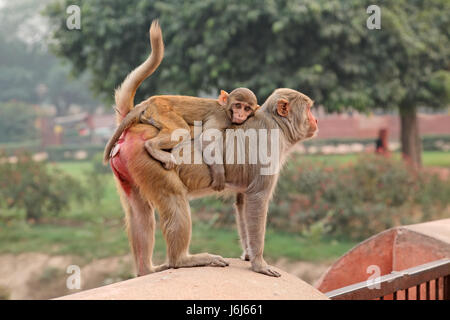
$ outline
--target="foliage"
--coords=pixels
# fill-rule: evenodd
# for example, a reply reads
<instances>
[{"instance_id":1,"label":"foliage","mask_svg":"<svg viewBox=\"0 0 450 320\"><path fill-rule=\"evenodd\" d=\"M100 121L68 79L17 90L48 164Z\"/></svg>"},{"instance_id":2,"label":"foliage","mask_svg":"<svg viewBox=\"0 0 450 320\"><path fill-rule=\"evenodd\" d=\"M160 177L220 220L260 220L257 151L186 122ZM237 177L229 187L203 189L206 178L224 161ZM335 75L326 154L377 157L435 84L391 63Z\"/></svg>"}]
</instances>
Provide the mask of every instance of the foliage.
<instances>
[{"instance_id":1,"label":"foliage","mask_svg":"<svg viewBox=\"0 0 450 320\"><path fill-rule=\"evenodd\" d=\"M37 89L42 80L42 76L46 69L50 68L51 63L51 59L43 54L39 49L26 47L28 46L21 41L13 39L7 40L4 34L0 32L0 101L9 101L13 99L29 103L38 103L40 99Z\"/></svg>"},{"instance_id":2,"label":"foliage","mask_svg":"<svg viewBox=\"0 0 450 320\"><path fill-rule=\"evenodd\" d=\"M268 219L268 225L280 230L299 233L305 238L315 242L328 235L351 238L359 241L393 226L422 222L445 217L450 207L450 185L435 174L431 174L427 169L417 172L403 163L399 154L387 159L373 155L358 155L329 157L296 155L283 171L278 183L274 198L270 204ZM206 223L211 222L215 227L235 225L232 197L223 201L210 197L193 201L192 206L195 218ZM440 153L432 155L446 154Z\"/></svg>"},{"instance_id":3,"label":"foliage","mask_svg":"<svg viewBox=\"0 0 450 320\"><path fill-rule=\"evenodd\" d=\"M107 166L103 164L103 153L96 153L91 162L91 168L85 171L85 179L87 186L90 190L89 196L92 202L98 203L98 201L104 197L106 190L105 175L111 175L111 169Z\"/></svg>"},{"instance_id":4,"label":"foliage","mask_svg":"<svg viewBox=\"0 0 450 320\"><path fill-rule=\"evenodd\" d=\"M427 172L415 172L401 161L382 157L365 155L360 157L354 164L343 164L339 166L331 166L321 162L312 162L299 157L296 162L289 164L280 179L275 198L271 206L272 212L270 218L273 224L283 228L304 230L318 222L332 234L348 236L355 239L363 239L371 235L397 225L419 222L441 217L450 204L448 197L450 190L450 185L438 177Z\"/></svg>"},{"instance_id":5,"label":"foliage","mask_svg":"<svg viewBox=\"0 0 450 320\"><path fill-rule=\"evenodd\" d=\"M29 154L25 153L18 155L16 162L11 163L4 154L0 154L0 175L2 178L0 182L0 208L2 211L1 217L5 218L4 214L10 213L10 210L24 210L26 219L32 221L39 221L42 217L58 213L68 208L71 200L73 199L80 203L84 198L84 192L78 181L64 173L56 168L50 170L45 162L35 162Z\"/></svg>"},{"instance_id":6,"label":"foliage","mask_svg":"<svg viewBox=\"0 0 450 320\"><path fill-rule=\"evenodd\" d=\"M450 53L449 34L449 2L444 0L382 1L379 5L382 10L382 30L370 30L365 26L368 15L364 10L373 3L368 0L338 1L256 0L152 1L139 0L131 3L108 0L81 3L82 29L77 32L66 30L63 9L72 2L66 0L49 6L47 13L56 27L53 36L57 41L54 49L57 54L74 62L74 72L89 70L93 73L93 85L97 92L111 93L131 69L141 63L149 51L147 31L152 19L160 18L166 43L166 56L160 71L143 84L139 100L146 94L169 91L186 94L194 94L219 88L229 89L240 86L251 87L262 100L276 87L299 88L329 109L339 110L349 106L359 109L417 104L438 105L448 104L448 81L443 84L441 80L449 78L448 67Z\"/></svg>"},{"instance_id":7,"label":"foliage","mask_svg":"<svg viewBox=\"0 0 450 320\"><path fill-rule=\"evenodd\" d=\"M338 257L356 244L355 240L360 240L391 226L435 219L444 217L449 208L448 195L450 191L448 182L422 173L408 177L409 171L399 160L365 156L354 159L351 164L337 160L333 163L323 161L319 157L297 156L290 161L280 177L278 188L269 211L265 253L270 258L288 257L292 259L320 260ZM38 251L56 254L76 254L90 259L125 254L130 251L123 227L123 215L111 174L99 174L101 186L105 186L106 191L94 201L86 201L81 205L77 199L71 198L69 207L59 213L53 224L41 224L35 225L4 219L5 213L1 205L7 205L0 200L0 251L13 253ZM231 198L224 203L220 199L204 198L192 202L193 233L192 252L220 252L228 256L238 256L240 251ZM81 184L86 185L89 180L84 171L90 171L101 162L58 162L57 167L69 174ZM157 228L155 254L161 263L165 253L165 243L159 228ZM24 209L11 208L8 214L25 216ZM92 186L83 193L88 194L94 193ZM389 186L379 191L382 183ZM5 199L2 193L0 188L0 199ZM321 180L327 185L322 187Z\"/></svg>"},{"instance_id":8,"label":"foliage","mask_svg":"<svg viewBox=\"0 0 450 320\"><path fill-rule=\"evenodd\" d=\"M53 145L42 148L39 140L28 140L30 141L12 142L4 143L0 144L0 149L7 155L12 156L25 150L32 153L44 152L48 154L48 160L52 162L61 162L83 160L89 160L96 156L100 152L104 150L104 145L81 144L75 144ZM83 157L79 157L81 153Z\"/></svg>"},{"instance_id":9,"label":"foliage","mask_svg":"<svg viewBox=\"0 0 450 320\"><path fill-rule=\"evenodd\" d=\"M0 142L14 142L32 139L36 136L36 131L35 122L37 118L37 108L31 105L15 101L5 103L0 103Z\"/></svg>"},{"instance_id":10,"label":"foliage","mask_svg":"<svg viewBox=\"0 0 450 320\"><path fill-rule=\"evenodd\" d=\"M85 73L76 78L70 76L70 69L68 65L62 65L55 61L51 68L50 68L46 74L45 84L47 89L46 93L44 97L47 102L55 106L56 106L58 115L64 115L68 113L69 107L73 104L81 105L87 112L93 112L97 106L97 102L95 101L90 93L86 84L89 82L89 76Z\"/></svg>"},{"instance_id":11,"label":"foliage","mask_svg":"<svg viewBox=\"0 0 450 320\"><path fill-rule=\"evenodd\" d=\"M94 171L100 174L108 174L110 175L112 171L108 165L103 164L103 152L97 152L97 153L93 155L93 157L91 161L92 167L92 171Z\"/></svg>"},{"instance_id":12,"label":"foliage","mask_svg":"<svg viewBox=\"0 0 450 320\"><path fill-rule=\"evenodd\" d=\"M294 155L282 172L274 197L270 204L268 219L268 225L280 230L298 233L313 242L329 235L360 240L393 226L426 221L445 217L450 209L450 184L428 170L417 172L403 164L400 154L394 154L388 159L372 155L363 155L353 154L349 155L322 156L318 155ZM235 224L233 198L220 199L208 197L192 201L191 206L195 219L216 227L231 226ZM427 152L425 159L432 164L448 165L447 153L439 152Z\"/></svg>"},{"instance_id":13,"label":"foliage","mask_svg":"<svg viewBox=\"0 0 450 320\"><path fill-rule=\"evenodd\" d=\"M348 145L355 144L360 144L366 147L375 145L375 138L330 138L328 139L315 139L307 140L301 143L306 147L313 146L319 147L328 146ZM422 146L424 151L446 151L450 149L450 135L423 135L421 138L422 142Z\"/></svg>"},{"instance_id":14,"label":"foliage","mask_svg":"<svg viewBox=\"0 0 450 320\"><path fill-rule=\"evenodd\" d=\"M55 28L52 35L55 40L54 53L73 62L75 74L88 70L93 74L92 86L97 93L107 94L111 103L113 90L122 82L128 72L143 61L149 50L147 30L152 20L159 17L163 27L167 50L163 64L150 81L144 82L137 96L137 101L155 93L199 94L221 89L229 90L241 86L252 88L262 102L275 88L286 87L300 90L329 110L340 111L350 107L361 110L381 108L399 108L402 121L402 152L420 168L421 162L416 114L418 106L445 107L450 103L450 36L450 2L446 0L409 0L381 1L377 4L381 9L381 30L371 30L365 25L369 16L365 9L374 3L370 0L253 0L153 1L139 0L131 3L108 0L81 3L82 28L77 33L66 29L65 18L61 13L72 1L64 0L55 2L46 9Z\"/></svg>"},{"instance_id":15,"label":"foliage","mask_svg":"<svg viewBox=\"0 0 450 320\"><path fill-rule=\"evenodd\" d=\"M66 65L61 65L55 56L48 51L44 35L48 32L49 28L45 20L39 13L49 0L36 1L24 0L4 2L0 10L0 101L16 100L34 104L49 103L55 106L59 115L65 114L71 104L78 104L91 109L98 104L93 98L87 87L88 77L85 73L78 80L70 77L70 68Z\"/></svg>"},{"instance_id":16,"label":"foliage","mask_svg":"<svg viewBox=\"0 0 450 320\"><path fill-rule=\"evenodd\" d=\"M53 146L49 146L44 150L48 153L48 157L50 161L60 162L63 161L72 161L76 160L76 154L80 152L86 153L86 159L92 159L96 154L104 149L104 145L80 145L66 144L68 145Z\"/></svg>"},{"instance_id":17,"label":"foliage","mask_svg":"<svg viewBox=\"0 0 450 320\"><path fill-rule=\"evenodd\" d=\"M450 136L438 135L434 135L436 136L428 136L422 137L422 142L423 150L436 151L442 150L445 151L449 151L450 149Z\"/></svg>"}]
</instances>

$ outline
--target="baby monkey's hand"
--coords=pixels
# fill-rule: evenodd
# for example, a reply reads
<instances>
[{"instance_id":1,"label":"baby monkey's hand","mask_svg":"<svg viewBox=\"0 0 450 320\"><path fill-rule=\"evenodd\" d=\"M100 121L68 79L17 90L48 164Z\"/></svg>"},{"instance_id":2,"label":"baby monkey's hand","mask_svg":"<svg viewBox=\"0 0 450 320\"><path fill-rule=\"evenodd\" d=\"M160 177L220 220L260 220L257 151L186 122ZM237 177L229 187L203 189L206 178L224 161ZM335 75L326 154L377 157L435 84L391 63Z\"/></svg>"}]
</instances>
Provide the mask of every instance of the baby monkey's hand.
<instances>
[{"instance_id":1,"label":"baby monkey's hand","mask_svg":"<svg viewBox=\"0 0 450 320\"><path fill-rule=\"evenodd\" d=\"M225 174L224 169L222 165L212 165L211 167L211 171L212 179L211 188L216 191L222 191L225 187Z\"/></svg>"}]
</instances>

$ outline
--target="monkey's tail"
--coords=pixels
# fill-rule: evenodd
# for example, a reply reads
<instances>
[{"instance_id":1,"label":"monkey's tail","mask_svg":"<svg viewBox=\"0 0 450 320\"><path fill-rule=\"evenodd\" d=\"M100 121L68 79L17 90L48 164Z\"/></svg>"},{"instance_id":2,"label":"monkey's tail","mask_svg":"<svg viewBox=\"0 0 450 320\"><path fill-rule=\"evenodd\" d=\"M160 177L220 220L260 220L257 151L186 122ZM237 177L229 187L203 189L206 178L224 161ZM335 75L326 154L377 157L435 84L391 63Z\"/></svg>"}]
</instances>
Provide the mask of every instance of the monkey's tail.
<instances>
[{"instance_id":1,"label":"monkey's tail","mask_svg":"<svg viewBox=\"0 0 450 320\"><path fill-rule=\"evenodd\" d=\"M152 51L147 60L135 69L128 75L119 88L117 88L115 92L116 112L116 121L118 125L134 106L134 99L137 89L143 81L153 73L161 63L164 55L164 46L162 32L158 20L154 20L151 25L149 33L150 33L150 40Z\"/></svg>"},{"instance_id":2,"label":"monkey's tail","mask_svg":"<svg viewBox=\"0 0 450 320\"><path fill-rule=\"evenodd\" d=\"M104 164L107 164L110 158L111 153L116 143L119 139L123 132L136 123L138 123L142 112L146 110L147 104L143 103L142 104L135 106L133 110L127 114L119 124L115 131L113 135L109 140L104 150L103 159Z\"/></svg>"},{"instance_id":3,"label":"monkey's tail","mask_svg":"<svg viewBox=\"0 0 450 320\"><path fill-rule=\"evenodd\" d=\"M133 124L132 122L128 121L124 120L124 121L120 123L118 128L116 130L113 135L108 142L104 150L103 159L103 163L106 164L108 163L111 155L112 150L114 147L117 141L120 137L123 132L124 131Z\"/></svg>"}]
</instances>

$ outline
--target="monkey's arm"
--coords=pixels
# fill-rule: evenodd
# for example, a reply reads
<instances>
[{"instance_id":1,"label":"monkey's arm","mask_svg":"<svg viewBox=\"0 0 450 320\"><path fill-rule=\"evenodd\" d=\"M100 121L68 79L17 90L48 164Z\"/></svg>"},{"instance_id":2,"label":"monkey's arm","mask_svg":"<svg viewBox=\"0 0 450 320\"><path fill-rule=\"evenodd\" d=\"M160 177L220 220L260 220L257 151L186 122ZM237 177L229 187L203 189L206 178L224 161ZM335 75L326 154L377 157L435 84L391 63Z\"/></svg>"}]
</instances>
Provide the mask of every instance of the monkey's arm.
<instances>
[{"instance_id":1,"label":"monkey's arm","mask_svg":"<svg viewBox=\"0 0 450 320\"><path fill-rule=\"evenodd\" d=\"M200 138L201 140L201 145L203 160L209 166L212 178L211 188L216 191L222 191L225 187L225 170L223 164L223 131L227 126L228 122L226 118L216 116L208 118L204 124L203 131ZM211 157L211 150L214 150L214 157ZM217 134L217 129L221 134ZM215 133L214 137L209 136L214 134Z\"/></svg>"}]
</instances>

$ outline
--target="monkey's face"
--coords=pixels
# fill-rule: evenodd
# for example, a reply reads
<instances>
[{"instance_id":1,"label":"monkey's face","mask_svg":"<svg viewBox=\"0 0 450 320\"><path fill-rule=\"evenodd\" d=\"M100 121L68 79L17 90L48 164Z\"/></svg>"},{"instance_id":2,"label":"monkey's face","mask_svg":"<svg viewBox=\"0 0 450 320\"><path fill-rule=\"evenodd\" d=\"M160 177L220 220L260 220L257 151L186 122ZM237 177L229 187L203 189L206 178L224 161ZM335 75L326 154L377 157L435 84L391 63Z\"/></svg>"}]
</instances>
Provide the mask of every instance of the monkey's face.
<instances>
[{"instance_id":1,"label":"monkey's face","mask_svg":"<svg viewBox=\"0 0 450 320\"><path fill-rule=\"evenodd\" d=\"M313 115L310 108L313 106L313 101L305 95L297 91L290 89L278 89L268 98L269 106L272 106L272 111L277 117L281 117L283 119L283 123L289 127L289 131L293 134L292 138L298 141L312 137L316 135L318 131L318 122Z\"/></svg>"},{"instance_id":2,"label":"monkey's face","mask_svg":"<svg viewBox=\"0 0 450 320\"><path fill-rule=\"evenodd\" d=\"M257 99L253 92L246 88L239 88L235 89L229 94L226 91L222 90L218 98L218 103L225 107L228 116L230 120L233 124L241 124L245 122L249 117L253 116L256 110L260 107L257 103Z\"/></svg>"},{"instance_id":3,"label":"monkey's face","mask_svg":"<svg viewBox=\"0 0 450 320\"><path fill-rule=\"evenodd\" d=\"M318 134L318 122L316 118L314 116L311 111L311 108L313 104L312 100L310 105L309 103L307 106L306 116L308 123L308 130L306 138L310 138L316 135L317 132Z\"/></svg>"},{"instance_id":4,"label":"monkey's face","mask_svg":"<svg viewBox=\"0 0 450 320\"><path fill-rule=\"evenodd\" d=\"M229 114L231 121L234 124L241 124L246 121L249 117L253 115L256 110L259 106L255 104L248 103L244 101L238 100L234 100L230 99Z\"/></svg>"}]
</instances>

